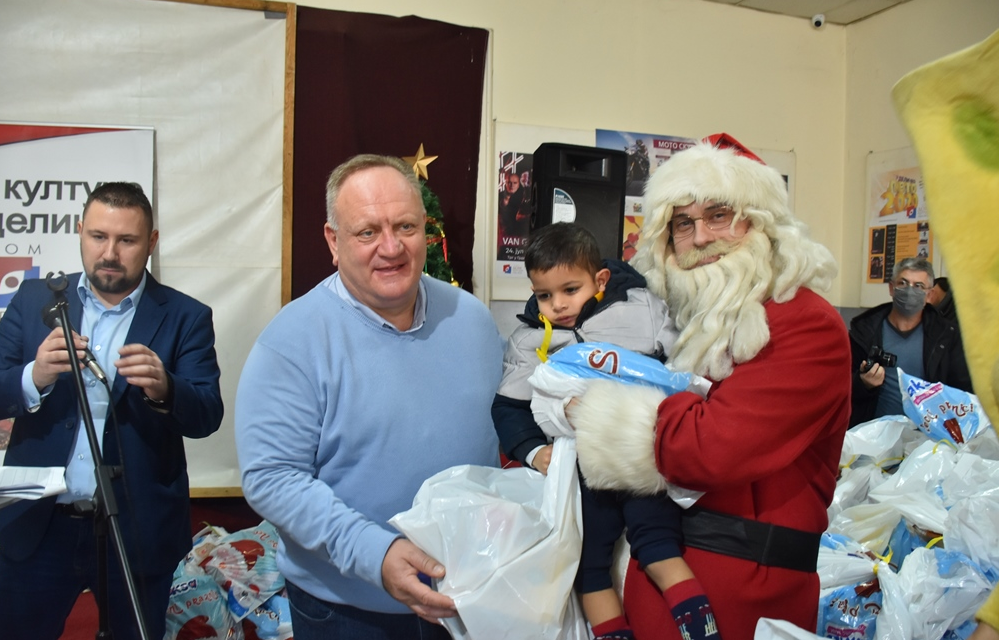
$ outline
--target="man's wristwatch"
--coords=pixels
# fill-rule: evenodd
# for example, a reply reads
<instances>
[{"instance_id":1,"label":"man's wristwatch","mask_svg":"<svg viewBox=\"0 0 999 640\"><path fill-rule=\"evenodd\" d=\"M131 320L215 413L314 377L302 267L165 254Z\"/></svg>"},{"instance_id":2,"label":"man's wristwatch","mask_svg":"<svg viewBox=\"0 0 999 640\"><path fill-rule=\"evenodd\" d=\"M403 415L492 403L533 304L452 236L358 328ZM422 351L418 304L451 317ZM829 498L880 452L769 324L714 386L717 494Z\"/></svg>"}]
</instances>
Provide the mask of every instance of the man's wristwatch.
<instances>
[{"instance_id":1,"label":"man's wristwatch","mask_svg":"<svg viewBox=\"0 0 999 640\"><path fill-rule=\"evenodd\" d=\"M168 375L168 390L166 398L162 400L156 400L151 398L146 394L144 388L142 391L142 399L150 408L157 412L165 414L169 413L172 407L173 393L174 390L172 378Z\"/></svg>"}]
</instances>

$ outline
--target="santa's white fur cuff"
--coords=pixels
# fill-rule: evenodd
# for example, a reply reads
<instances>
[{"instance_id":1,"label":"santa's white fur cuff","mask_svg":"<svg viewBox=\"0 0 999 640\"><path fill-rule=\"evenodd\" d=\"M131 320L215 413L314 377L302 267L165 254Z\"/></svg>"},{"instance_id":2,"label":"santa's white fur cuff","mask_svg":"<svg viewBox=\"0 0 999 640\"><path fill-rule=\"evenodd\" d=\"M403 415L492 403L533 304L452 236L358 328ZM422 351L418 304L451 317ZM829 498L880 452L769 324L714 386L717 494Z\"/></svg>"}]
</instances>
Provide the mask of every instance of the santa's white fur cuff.
<instances>
[{"instance_id":1,"label":"santa's white fur cuff","mask_svg":"<svg viewBox=\"0 0 999 640\"><path fill-rule=\"evenodd\" d=\"M666 396L662 391L642 385L631 385L604 380L594 380L590 384L587 392L569 409L568 416L576 432L578 462L587 485L592 488L626 490L645 495L663 492L667 483L655 466L655 429L658 406Z\"/></svg>"}]
</instances>

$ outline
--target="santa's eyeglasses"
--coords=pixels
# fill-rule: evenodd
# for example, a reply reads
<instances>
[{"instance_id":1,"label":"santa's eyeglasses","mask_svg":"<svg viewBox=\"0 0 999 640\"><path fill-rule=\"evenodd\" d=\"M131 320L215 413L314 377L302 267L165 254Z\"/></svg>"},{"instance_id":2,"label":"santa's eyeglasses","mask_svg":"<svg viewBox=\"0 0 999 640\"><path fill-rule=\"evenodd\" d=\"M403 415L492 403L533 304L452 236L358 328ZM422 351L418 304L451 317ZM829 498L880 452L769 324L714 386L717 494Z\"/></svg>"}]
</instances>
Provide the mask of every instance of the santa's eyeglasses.
<instances>
[{"instance_id":1,"label":"santa's eyeglasses","mask_svg":"<svg viewBox=\"0 0 999 640\"><path fill-rule=\"evenodd\" d=\"M712 209L701 216L696 218L685 215L679 215L672 218L669 223L669 233L675 239L683 239L690 236L694 233L696 221L701 221L709 230L718 231L731 226L736 215L735 211L729 207L721 207L716 209Z\"/></svg>"}]
</instances>

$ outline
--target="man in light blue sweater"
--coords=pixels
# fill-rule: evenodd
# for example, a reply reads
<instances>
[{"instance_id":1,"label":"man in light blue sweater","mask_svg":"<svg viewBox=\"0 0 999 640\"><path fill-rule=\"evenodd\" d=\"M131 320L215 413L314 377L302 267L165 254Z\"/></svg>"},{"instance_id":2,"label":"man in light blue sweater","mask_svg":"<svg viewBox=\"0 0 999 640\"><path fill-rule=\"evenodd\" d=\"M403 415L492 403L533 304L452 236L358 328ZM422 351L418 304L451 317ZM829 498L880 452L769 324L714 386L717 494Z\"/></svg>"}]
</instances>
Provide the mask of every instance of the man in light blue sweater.
<instances>
[{"instance_id":1,"label":"man in light blue sweater","mask_svg":"<svg viewBox=\"0 0 999 640\"><path fill-rule=\"evenodd\" d=\"M428 588L426 577L442 577L446 569L386 524L390 517L411 507L413 497L426 477L458 464L497 465L498 445L489 410L502 374L502 340L486 307L466 291L421 274L426 257L425 215L419 184L411 168L399 159L362 154L334 169L328 181L326 238L338 272L283 309L257 339L241 375L236 400L236 439L244 493L253 510L274 524L282 535L277 562L287 581L296 640L450 638L437 619L456 615L453 600Z\"/></svg>"}]
</instances>

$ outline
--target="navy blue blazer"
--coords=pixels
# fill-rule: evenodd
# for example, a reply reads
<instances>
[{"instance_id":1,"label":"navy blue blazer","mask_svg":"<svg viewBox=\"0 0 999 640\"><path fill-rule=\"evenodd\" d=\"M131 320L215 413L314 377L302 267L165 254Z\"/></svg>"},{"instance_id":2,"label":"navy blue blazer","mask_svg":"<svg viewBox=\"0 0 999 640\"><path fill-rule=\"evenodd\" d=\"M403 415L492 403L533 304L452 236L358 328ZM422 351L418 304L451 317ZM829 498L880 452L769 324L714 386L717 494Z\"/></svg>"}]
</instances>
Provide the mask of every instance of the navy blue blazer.
<instances>
[{"instance_id":1,"label":"navy blue blazer","mask_svg":"<svg viewBox=\"0 0 999 640\"><path fill-rule=\"evenodd\" d=\"M170 573L191 547L188 474L182 437L203 438L218 430L223 414L211 308L157 281L147 271L145 287L124 344L141 343L157 353L173 382L173 404L168 415L155 411L143 400L142 389L128 384L123 376L115 376L111 394L120 434L120 452L110 410L105 423L102 452L105 463L124 466L124 476L113 481L122 532L134 574ZM0 321L0 417L15 418L5 466L65 466L73 446L80 417L76 388L70 373L62 373L36 413L27 413L20 382L25 365L34 360L39 345L51 331L42 321L42 311L54 298L44 279L24 281ZM23 500L0 509L0 552L13 561L27 559L36 549L51 518L55 497L35 501ZM70 275L66 295L71 323L78 331L82 317L82 304L76 291L80 273Z\"/></svg>"}]
</instances>

